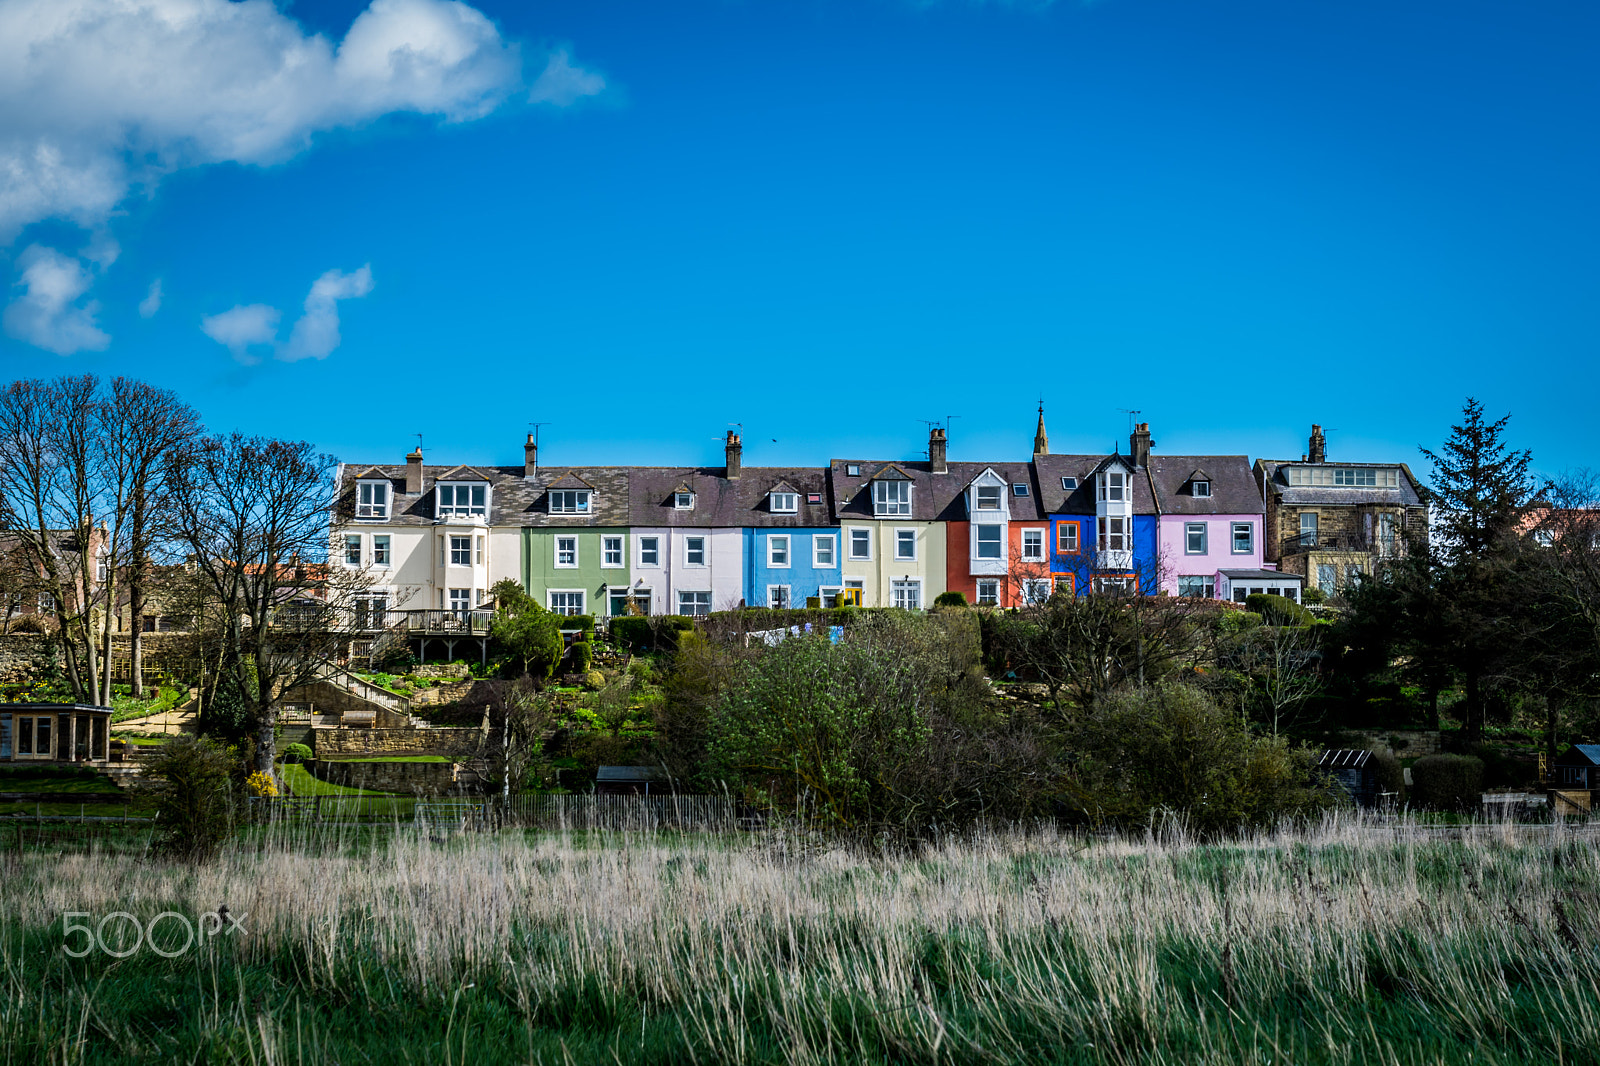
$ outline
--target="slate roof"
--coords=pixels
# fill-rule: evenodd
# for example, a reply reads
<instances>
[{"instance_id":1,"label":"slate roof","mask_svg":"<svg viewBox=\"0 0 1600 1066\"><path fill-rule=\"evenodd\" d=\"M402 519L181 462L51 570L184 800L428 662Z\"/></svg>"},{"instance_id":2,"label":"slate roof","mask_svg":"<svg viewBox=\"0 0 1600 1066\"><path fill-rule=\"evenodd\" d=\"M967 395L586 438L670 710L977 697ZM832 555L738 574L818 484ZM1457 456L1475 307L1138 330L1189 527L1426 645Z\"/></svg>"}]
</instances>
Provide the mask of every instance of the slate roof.
<instances>
[{"instance_id":1,"label":"slate roof","mask_svg":"<svg viewBox=\"0 0 1600 1066\"><path fill-rule=\"evenodd\" d=\"M852 459L832 460L827 472L832 495L834 520L874 519L871 482L883 474L886 480L908 480L912 482L912 515L899 517L912 521L968 521L969 516L963 494L972 482L990 468L1006 482L1006 495L1011 521L1042 521L1047 517L1040 494L1041 487L1031 463L1025 460L984 462L949 462L944 473L934 473L927 461L899 461ZM1028 496L1017 497L1011 486L1018 483L1028 485ZM849 466L859 466L860 476L852 477L846 472Z\"/></svg>"},{"instance_id":2,"label":"slate roof","mask_svg":"<svg viewBox=\"0 0 1600 1066\"><path fill-rule=\"evenodd\" d=\"M1410 507L1424 507L1419 491L1419 484L1406 463L1361 463L1327 462L1316 464L1293 460L1257 459L1256 467L1262 474L1262 484L1285 506L1353 506L1363 504L1375 504ZM1399 487L1394 489L1369 486L1289 486L1284 470L1292 466L1317 466L1329 468L1349 468L1398 469L1401 475Z\"/></svg>"},{"instance_id":3,"label":"slate roof","mask_svg":"<svg viewBox=\"0 0 1600 1066\"><path fill-rule=\"evenodd\" d=\"M1264 514L1264 502L1254 478L1248 458L1242 455L1216 455L1194 456L1152 454L1145 473L1153 486L1160 513L1186 515ZM1190 488L1191 476L1197 473L1204 473L1211 482L1211 496L1195 497Z\"/></svg>"},{"instance_id":4,"label":"slate roof","mask_svg":"<svg viewBox=\"0 0 1600 1066\"><path fill-rule=\"evenodd\" d=\"M406 493L407 464L356 468L344 468L335 505L336 520L354 522L354 487L356 479L371 480L376 476L389 479L391 486L390 518L378 525L427 526L435 525L435 485L440 481L485 479L490 485L489 526L616 526L628 524L628 467L541 467L534 478L525 478L523 466L507 467L423 466L422 492L416 494ZM591 513L584 515L549 515L548 490L558 484L592 488Z\"/></svg>"},{"instance_id":5,"label":"slate roof","mask_svg":"<svg viewBox=\"0 0 1600 1066\"><path fill-rule=\"evenodd\" d=\"M1041 502L1047 514L1095 515L1096 509L1093 475L1111 456L1098 454L1094 455L1050 455L1036 457L1034 461L1044 498ZM1138 515L1156 513L1155 499L1149 477L1137 469L1131 479L1133 512ZM1063 490L1062 477L1078 478L1078 487L1073 490ZM1133 462L1126 456L1119 456L1130 467Z\"/></svg>"},{"instance_id":6,"label":"slate roof","mask_svg":"<svg viewBox=\"0 0 1600 1066\"><path fill-rule=\"evenodd\" d=\"M690 468L674 467L628 467L630 504L628 525L648 527L720 528L743 527L805 528L832 525L824 470L814 467L743 467L739 479L728 481L723 467ZM769 508L768 495L774 491L794 491L798 496L798 513L773 513ZM686 487L695 494L693 508L681 511L673 506L673 494ZM820 495L820 503L808 503L808 496Z\"/></svg>"}]
</instances>

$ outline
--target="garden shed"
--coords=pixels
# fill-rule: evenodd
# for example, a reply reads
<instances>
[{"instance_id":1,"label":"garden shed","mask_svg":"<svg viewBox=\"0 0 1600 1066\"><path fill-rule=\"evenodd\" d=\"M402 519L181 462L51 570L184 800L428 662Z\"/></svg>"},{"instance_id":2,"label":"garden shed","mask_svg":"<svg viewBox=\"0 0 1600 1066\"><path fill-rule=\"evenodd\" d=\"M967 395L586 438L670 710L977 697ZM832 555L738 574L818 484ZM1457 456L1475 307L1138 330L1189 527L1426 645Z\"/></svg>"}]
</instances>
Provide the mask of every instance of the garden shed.
<instances>
[{"instance_id":1,"label":"garden shed","mask_svg":"<svg viewBox=\"0 0 1600 1066\"><path fill-rule=\"evenodd\" d=\"M1555 758L1551 765L1553 786L1562 789L1600 789L1600 744L1577 744Z\"/></svg>"},{"instance_id":2,"label":"garden shed","mask_svg":"<svg viewBox=\"0 0 1600 1066\"><path fill-rule=\"evenodd\" d=\"M595 785L596 795L664 795L673 792L670 778L662 768L651 766L600 766L597 770Z\"/></svg>"},{"instance_id":3,"label":"garden shed","mask_svg":"<svg viewBox=\"0 0 1600 1066\"><path fill-rule=\"evenodd\" d=\"M82 704L18 703L0 705L0 764L43 762L106 762L111 708Z\"/></svg>"},{"instance_id":4,"label":"garden shed","mask_svg":"<svg viewBox=\"0 0 1600 1066\"><path fill-rule=\"evenodd\" d=\"M1332 777L1351 797L1358 806L1365 807L1377 806L1380 798L1380 790L1374 756L1370 750L1343 749L1330 749L1324 751L1318 759L1317 768Z\"/></svg>"}]
</instances>

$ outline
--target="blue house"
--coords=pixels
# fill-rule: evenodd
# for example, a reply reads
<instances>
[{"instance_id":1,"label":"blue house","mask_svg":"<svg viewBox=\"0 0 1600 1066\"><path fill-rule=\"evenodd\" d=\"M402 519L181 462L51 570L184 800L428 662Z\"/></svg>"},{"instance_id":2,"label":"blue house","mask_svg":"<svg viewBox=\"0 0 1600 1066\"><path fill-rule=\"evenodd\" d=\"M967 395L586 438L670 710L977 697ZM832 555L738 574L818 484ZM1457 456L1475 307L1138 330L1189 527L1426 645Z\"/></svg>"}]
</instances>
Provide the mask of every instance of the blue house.
<instances>
[{"instance_id":1,"label":"blue house","mask_svg":"<svg viewBox=\"0 0 1600 1066\"><path fill-rule=\"evenodd\" d=\"M1050 521L1051 543L1050 568L1057 590L1082 595L1092 592L1157 593L1160 589L1159 524L1149 482L1135 456L1053 455L1037 450L1044 442L1041 434L1033 457L1042 499Z\"/></svg>"},{"instance_id":2,"label":"blue house","mask_svg":"<svg viewBox=\"0 0 1600 1066\"><path fill-rule=\"evenodd\" d=\"M751 468L745 471L740 492L744 546L744 598L746 605L778 608L805 607L808 598L818 598L824 606L833 606L842 585L842 547L839 527L816 525L813 516L827 513L825 475L820 469Z\"/></svg>"}]
</instances>

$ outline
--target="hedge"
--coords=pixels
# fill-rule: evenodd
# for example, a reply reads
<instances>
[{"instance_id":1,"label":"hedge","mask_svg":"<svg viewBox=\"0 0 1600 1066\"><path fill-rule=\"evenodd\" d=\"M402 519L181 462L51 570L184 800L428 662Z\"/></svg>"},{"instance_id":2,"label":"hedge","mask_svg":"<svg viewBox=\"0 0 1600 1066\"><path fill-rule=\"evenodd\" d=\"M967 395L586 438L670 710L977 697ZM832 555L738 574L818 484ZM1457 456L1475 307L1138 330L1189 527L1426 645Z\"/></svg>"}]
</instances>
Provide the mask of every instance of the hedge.
<instances>
[{"instance_id":1,"label":"hedge","mask_svg":"<svg viewBox=\"0 0 1600 1066\"><path fill-rule=\"evenodd\" d=\"M1441 811L1473 811L1480 805L1484 766L1481 760L1468 756L1447 754L1427 756L1418 760L1412 767L1411 799L1415 805Z\"/></svg>"},{"instance_id":2,"label":"hedge","mask_svg":"<svg viewBox=\"0 0 1600 1066\"><path fill-rule=\"evenodd\" d=\"M591 669L593 661L593 652L592 645L587 641L580 640L573 643L570 648L571 664L572 671L576 673L586 673Z\"/></svg>"},{"instance_id":3,"label":"hedge","mask_svg":"<svg viewBox=\"0 0 1600 1066\"><path fill-rule=\"evenodd\" d=\"M1315 621L1315 616L1301 605L1286 597L1258 593L1249 595L1245 602L1247 610L1261 615L1268 625L1285 626L1301 626L1308 625Z\"/></svg>"},{"instance_id":4,"label":"hedge","mask_svg":"<svg viewBox=\"0 0 1600 1066\"><path fill-rule=\"evenodd\" d=\"M958 590L949 590L936 596L933 603L934 607L968 607L968 602L962 592Z\"/></svg>"},{"instance_id":5,"label":"hedge","mask_svg":"<svg viewBox=\"0 0 1600 1066\"><path fill-rule=\"evenodd\" d=\"M694 619L686 616L661 615L652 617L629 616L613 618L608 626L611 642L631 653L639 654L657 651L669 652L676 649L679 634L694 628Z\"/></svg>"}]
</instances>

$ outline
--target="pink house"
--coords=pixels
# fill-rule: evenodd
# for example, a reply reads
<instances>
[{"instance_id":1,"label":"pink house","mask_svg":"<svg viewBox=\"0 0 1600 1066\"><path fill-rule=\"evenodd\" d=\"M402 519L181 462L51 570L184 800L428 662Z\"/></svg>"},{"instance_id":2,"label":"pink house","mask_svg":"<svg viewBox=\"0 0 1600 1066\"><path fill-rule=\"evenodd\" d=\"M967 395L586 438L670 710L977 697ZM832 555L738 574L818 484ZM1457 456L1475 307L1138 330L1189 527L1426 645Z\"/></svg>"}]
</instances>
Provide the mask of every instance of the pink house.
<instances>
[{"instance_id":1,"label":"pink house","mask_svg":"<svg viewBox=\"0 0 1600 1066\"><path fill-rule=\"evenodd\" d=\"M1161 589L1165 594L1217 598L1227 595L1232 583L1227 572L1260 571L1263 565L1264 504L1246 456L1150 456L1146 468L1158 517L1157 539Z\"/></svg>"}]
</instances>

